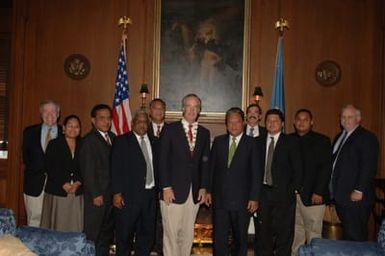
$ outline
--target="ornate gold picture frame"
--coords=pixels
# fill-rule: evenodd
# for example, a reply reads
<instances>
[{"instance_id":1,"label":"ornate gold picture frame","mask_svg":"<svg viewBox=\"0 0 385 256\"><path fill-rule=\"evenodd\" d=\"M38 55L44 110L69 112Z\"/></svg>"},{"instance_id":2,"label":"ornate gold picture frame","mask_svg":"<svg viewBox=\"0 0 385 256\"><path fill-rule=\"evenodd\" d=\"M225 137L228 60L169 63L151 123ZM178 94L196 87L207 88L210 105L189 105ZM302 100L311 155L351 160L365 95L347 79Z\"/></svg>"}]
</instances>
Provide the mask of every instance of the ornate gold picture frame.
<instances>
[{"instance_id":1,"label":"ornate gold picture frame","mask_svg":"<svg viewBox=\"0 0 385 256\"><path fill-rule=\"evenodd\" d=\"M155 8L155 16L154 78L153 87L154 96L161 98L167 103L167 118L181 117L181 100L185 94L196 93L202 100L202 109L201 118L210 119L223 119L225 111L231 107L246 107L248 96L249 68L250 0L203 1L199 0L156 0Z\"/></svg>"}]
</instances>

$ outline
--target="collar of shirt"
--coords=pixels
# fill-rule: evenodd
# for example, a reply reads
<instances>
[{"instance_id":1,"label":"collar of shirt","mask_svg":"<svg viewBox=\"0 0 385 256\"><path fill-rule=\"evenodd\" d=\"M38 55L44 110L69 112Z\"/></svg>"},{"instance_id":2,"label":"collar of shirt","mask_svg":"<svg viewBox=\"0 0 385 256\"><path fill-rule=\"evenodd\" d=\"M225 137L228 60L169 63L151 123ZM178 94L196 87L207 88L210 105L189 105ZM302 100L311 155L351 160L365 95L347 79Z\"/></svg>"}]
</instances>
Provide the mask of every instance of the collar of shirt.
<instances>
[{"instance_id":1,"label":"collar of shirt","mask_svg":"<svg viewBox=\"0 0 385 256\"><path fill-rule=\"evenodd\" d=\"M103 139L107 138L105 137L106 133L110 138L111 140L111 137L110 137L108 132L104 132L99 130L97 130L101 135L103 138Z\"/></svg>"},{"instance_id":2,"label":"collar of shirt","mask_svg":"<svg viewBox=\"0 0 385 256\"><path fill-rule=\"evenodd\" d=\"M336 142L333 147L333 154L337 152L337 151L340 146L340 144L344 144L347 140L350 135L356 130L358 126L356 127L350 131L349 132L345 130L342 130L342 131ZM346 133L346 135L344 138L344 133ZM342 140L343 138L343 142Z\"/></svg>"},{"instance_id":3,"label":"collar of shirt","mask_svg":"<svg viewBox=\"0 0 385 256\"><path fill-rule=\"evenodd\" d=\"M51 138L56 138L58 135L58 128L57 124L51 127L47 126L47 125L43 123L42 125L41 132L41 139L42 145L44 145L46 136L47 136L48 130L50 128L51 128Z\"/></svg>"},{"instance_id":4,"label":"collar of shirt","mask_svg":"<svg viewBox=\"0 0 385 256\"><path fill-rule=\"evenodd\" d=\"M267 140L266 147L267 149L270 143L271 139L272 136L274 139L274 145L275 147L281 133L280 131L279 133L278 133L274 135L272 135L268 133L267 136Z\"/></svg>"},{"instance_id":5,"label":"collar of shirt","mask_svg":"<svg viewBox=\"0 0 385 256\"><path fill-rule=\"evenodd\" d=\"M188 130L190 123L183 118L182 119L181 121L183 126L186 131L186 129ZM198 122L194 122L193 124L192 122L192 128L195 129L198 127Z\"/></svg>"},{"instance_id":6,"label":"collar of shirt","mask_svg":"<svg viewBox=\"0 0 385 256\"><path fill-rule=\"evenodd\" d=\"M147 133L141 136L134 132L133 132L140 146L141 142L141 137L144 137L144 139L146 143L147 146L149 142L149 139Z\"/></svg>"},{"instance_id":7,"label":"collar of shirt","mask_svg":"<svg viewBox=\"0 0 385 256\"><path fill-rule=\"evenodd\" d=\"M238 145L240 140L243 134L242 132L240 135L239 133L239 135L235 137L235 141L237 147ZM235 136L229 135L229 147L230 147L232 143L232 138Z\"/></svg>"},{"instance_id":8,"label":"collar of shirt","mask_svg":"<svg viewBox=\"0 0 385 256\"><path fill-rule=\"evenodd\" d=\"M160 127L160 131L162 131L164 124L164 122L163 122L159 124L157 124L153 122L151 122L152 127L154 132L155 135L156 133L159 125Z\"/></svg>"},{"instance_id":9,"label":"collar of shirt","mask_svg":"<svg viewBox=\"0 0 385 256\"><path fill-rule=\"evenodd\" d=\"M356 127L349 131L344 130L346 133L347 131L347 137L346 135L345 142L347 138L356 130L359 125L356 126Z\"/></svg>"},{"instance_id":10,"label":"collar of shirt","mask_svg":"<svg viewBox=\"0 0 385 256\"><path fill-rule=\"evenodd\" d=\"M49 128L51 128L51 134L56 135L57 135L58 131L58 127L57 124L52 126L53 127L50 127L47 125L43 123L42 125L42 129L46 134Z\"/></svg>"},{"instance_id":11,"label":"collar of shirt","mask_svg":"<svg viewBox=\"0 0 385 256\"><path fill-rule=\"evenodd\" d=\"M246 130L246 134L250 134L250 130L251 128L255 129L253 131L253 137L255 137L259 136L259 127L257 123L257 125L253 127L248 124L247 125Z\"/></svg>"}]
</instances>

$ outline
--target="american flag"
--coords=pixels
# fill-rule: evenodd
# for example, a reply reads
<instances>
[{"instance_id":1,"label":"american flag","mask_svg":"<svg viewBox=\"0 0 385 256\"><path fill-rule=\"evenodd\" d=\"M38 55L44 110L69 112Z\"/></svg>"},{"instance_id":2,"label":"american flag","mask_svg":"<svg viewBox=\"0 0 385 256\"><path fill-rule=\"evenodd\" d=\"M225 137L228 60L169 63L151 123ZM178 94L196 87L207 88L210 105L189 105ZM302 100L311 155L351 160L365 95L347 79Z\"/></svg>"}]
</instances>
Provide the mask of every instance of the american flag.
<instances>
[{"instance_id":1,"label":"american flag","mask_svg":"<svg viewBox=\"0 0 385 256\"><path fill-rule=\"evenodd\" d=\"M129 91L128 78L123 44L120 49L118 65L118 70L116 78L115 87L115 93L113 102L112 119L112 131L117 135L123 134L129 132L131 129L130 125L132 117L129 102Z\"/></svg>"}]
</instances>

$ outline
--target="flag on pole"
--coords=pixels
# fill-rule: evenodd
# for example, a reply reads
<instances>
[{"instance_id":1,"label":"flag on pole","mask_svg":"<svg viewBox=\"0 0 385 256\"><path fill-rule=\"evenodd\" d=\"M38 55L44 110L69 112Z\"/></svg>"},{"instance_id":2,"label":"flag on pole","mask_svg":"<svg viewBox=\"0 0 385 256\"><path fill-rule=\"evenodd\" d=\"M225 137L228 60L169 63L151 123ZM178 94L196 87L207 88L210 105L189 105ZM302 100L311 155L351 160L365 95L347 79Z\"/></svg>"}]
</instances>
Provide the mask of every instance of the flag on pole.
<instances>
[{"instance_id":1,"label":"flag on pole","mask_svg":"<svg viewBox=\"0 0 385 256\"><path fill-rule=\"evenodd\" d=\"M280 36L278 40L276 60L274 78L273 83L273 87L271 103L271 108L275 108L280 110L284 115L285 113L285 108L284 87L284 77L283 56L283 36Z\"/></svg>"},{"instance_id":2,"label":"flag on pole","mask_svg":"<svg viewBox=\"0 0 385 256\"><path fill-rule=\"evenodd\" d=\"M129 88L127 71L126 67L126 63L124 47L123 43L122 43L119 54L118 67L115 85L115 93L113 102L112 117L112 130L116 135L120 135L128 132L132 129L130 128L132 118L129 101Z\"/></svg>"}]
</instances>

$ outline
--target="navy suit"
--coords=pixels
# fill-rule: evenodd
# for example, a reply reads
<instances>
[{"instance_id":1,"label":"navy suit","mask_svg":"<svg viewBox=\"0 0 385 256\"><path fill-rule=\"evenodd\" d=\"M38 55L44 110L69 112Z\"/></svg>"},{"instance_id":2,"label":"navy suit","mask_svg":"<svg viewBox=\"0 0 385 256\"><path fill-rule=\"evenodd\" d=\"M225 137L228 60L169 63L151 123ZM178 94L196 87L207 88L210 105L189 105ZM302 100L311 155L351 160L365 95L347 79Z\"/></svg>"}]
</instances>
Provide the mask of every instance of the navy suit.
<instances>
[{"instance_id":1,"label":"navy suit","mask_svg":"<svg viewBox=\"0 0 385 256\"><path fill-rule=\"evenodd\" d=\"M146 181L146 162L139 143L134 132L116 137L113 144L111 156L112 188L114 194L121 193L125 204L121 209L115 209L116 215L116 231L117 255L129 255L132 249L132 238L136 233L135 244L135 255L149 255L154 241L155 233L156 201L156 192L155 188L149 189L145 189Z\"/></svg>"},{"instance_id":2,"label":"navy suit","mask_svg":"<svg viewBox=\"0 0 385 256\"><path fill-rule=\"evenodd\" d=\"M379 146L378 141L375 135L361 126L358 126L346 140L341 149L335 164L332 177L332 183L334 198L336 203L337 213L343 224L344 235L344 239L351 240L367 240L368 233L367 228L368 219L373 206L375 197L374 190L375 189L374 182L377 170ZM357 203L350 200L350 195L355 190L363 192L363 199ZM341 134L337 134L334 145Z\"/></svg>"},{"instance_id":3,"label":"navy suit","mask_svg":"<svg viewBox=\"0 0 385 256\"><path fill-rule=\"evenodd\" d=\"M250 214L247 209L248 201L258 201L261 182L261 174L259 154L256 141L252 138L243 134L240 139L235 154L229 167L227 167L229 150L229 135L225 134L215 138L210 156L210 170L212 183L210 191L213 199L214 247L214 255L229 255L228 236L228 229L232 227L234 242L235 240L235 255L247 255L247 231L250 218Z\"/></svg>"},{"instance_id":4,"label":"navy suit","mask_svg":"<svg viewBox=\"0 0 385 256\"><path fill-rule=\"evenodd\" d=\"M198 190L202 188L208 188L209 178L209 165L210 143L210 134L208 130L202 126L198 126L195 148L193 154L191 154L185 132L181 121L180 121L169 124L164 130L164 132L161 138L159 157L159 179L161 188L172 187L175 197L174 203L179 204L184 203L187 199L191 186L194 203L197 203L198 194Z\"/></svg>"},{"instance_id":5,"label":"navy suit","mask_svg":"<svg viewBox=\"0 0 385 256\"><path fill-rule=\"evenodd\" d=\"M207 129L199 125L195 124L193 128L195 136L195 146L192 152L190 148L182 121L171 123L171 124L164 128L164 132L160 140L159 165L159 173L160 189L172 188L175 200L169 205L163 201L159 202L161 207L164 232L163 241L163 251L164 255L190 255L193 238L193 232L196 215L199 209L198 199L199 189L207 189L209 184L209 165L210 143L210 134Z\"/></svg>"},{"instance_id":6,"label":"navy suit","mask_svg":"<svg viewBox=\"0 0 385 256\"><path fill-rule=\"evenodd\" d=\"M45 163L45 154L41 145L41 134L42 124L38 124L36 125L30 126L24 129L23 136L23 143L22 147L24 166L25 164L24 179L24 193L27 195L36 197L42 193L46 176ZM62 135L62 130L60 126L58 126L58 136Z\"/></svg>"}]
</instances>

